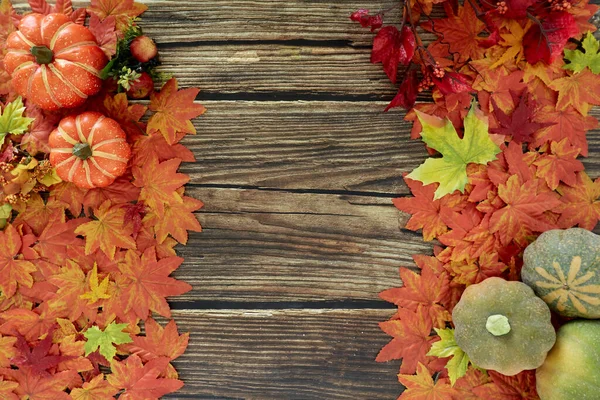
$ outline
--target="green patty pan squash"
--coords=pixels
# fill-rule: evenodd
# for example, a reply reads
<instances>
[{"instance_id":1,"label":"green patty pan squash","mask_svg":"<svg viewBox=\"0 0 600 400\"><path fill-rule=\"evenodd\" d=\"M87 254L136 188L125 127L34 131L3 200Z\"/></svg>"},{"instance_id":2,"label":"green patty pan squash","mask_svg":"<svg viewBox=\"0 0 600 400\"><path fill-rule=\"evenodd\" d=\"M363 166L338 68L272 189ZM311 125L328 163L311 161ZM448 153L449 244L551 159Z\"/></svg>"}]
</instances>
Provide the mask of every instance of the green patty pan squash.
<instances>
[{"instance_id":1,"label":"green patty pan squash","mask_svg":"<svg viewBox=\"0 0 600 400\"><path fill-rule=\"evenodd\" d=\"M578 317L591 319L600 318L600 236L582 228L573 228L565 230L551 230L543 233L524 250L524 265L521 272L522 281L532 287L536 294L544 300L552 310L565 317Z\"/></svg>"},{"instance_id":2,"label":"green patty pan squash","mask_svg":"<svg viewBox=\"0 0 600 400\"><path fill-rule=\"evenodd\" d=\"M482 368L493 370L506 375L514 375L524 370L535 369L541 365L555 342L556 334L550 321L551 313L546 303L536 296L531 288L522 282L508 281L494 276L479 283L467 287L453 311L452 316L455 327L455 339L457 344L469 357L474 364Z\"/></svg>"},{"instance_id":3,"label":"green patty pan squash","mask_svg":"<svg viewBox=\"0 0 600 400\"><path fill-rule=\"evenodd\" d=\"M576 320L563 325L558 331L556 343L543 364L536 372L537 390L541 400L596 400L600 398L600 321Z\"/></svg>"}]
</instances>

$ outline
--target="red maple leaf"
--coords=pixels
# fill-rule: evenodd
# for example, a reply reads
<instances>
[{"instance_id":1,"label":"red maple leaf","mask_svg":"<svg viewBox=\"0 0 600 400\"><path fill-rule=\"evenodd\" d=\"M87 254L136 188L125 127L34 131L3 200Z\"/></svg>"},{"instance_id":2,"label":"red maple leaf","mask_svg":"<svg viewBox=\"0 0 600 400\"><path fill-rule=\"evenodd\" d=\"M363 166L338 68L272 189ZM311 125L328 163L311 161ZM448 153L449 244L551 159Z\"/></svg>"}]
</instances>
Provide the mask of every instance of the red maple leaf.
<instances>
[{"instance_id":1,"label":"red maple leaf","mask_svg":"<svg viewBox=\"0 0 600 400\"><path fill-rule=\"evenodd\" d=\"M381 27L383 23L383 18L382 14L377 14L373 16L369 15L369 10L365 9L360 9L351 14L350 18L352 21L359 22L361 26L366 28L369 27L372 33L373 32Z\"/></svg>"},{"instance_id":2,"label":"red maple leaf","mask_svg":"<svg viewBox=\"0 0 600 400\"><path fill-rule=\"evenodd\" d=\"M501 184L498 188L498 195L506 205L493 213L490 220L490 231L498 234L502 244L507 245L513 240L518 243L522 242L533 232L542 232L556 227L548 221L544 221L543 215L546 211L553 210L562 204L555 193L543 188L537 180L530 180L526 182L522 182L518 175L512 175L505 184Z\"/></svg>"},{"instance_id":3,"label":"red maple leaf","mask_svg":"<svg viewBox=\"0 0 600 400\"><path fill-rule=\"evenodd\" d=\"M378 324L384 332L393 337L390 343L383 347L377 355L376 361L383 362L398 359L403 359L400 369L400 373L411 374L415 373L419 362L427 364L428 360L433 357L425 356L432 346L430 345L440 337L431 335L433 324L428 313L420 307L416 312L405 308L400 308L396 314L397 318Z\"/></svg>"},{"instance_id":4,"label":"red maple leaf","mask_svg":"<svg viewBox=\"0 0 600 400\"><path fill-rule=\"evenodd\" d=\"M102 20L95 14L91 13L89 21L89 29L95 37L97 43L102 49L109 59L116 53L117 42L116 19L114 16L110 16Z\"/></svg>"},{"instance_id":5,"label":"red maple leaf","mask_svg":"<svg viewBox=\"0 0 600 400\"><path fill-rule=\"evenodd\" d=\"M176 270L183 261L181 257L169 257L157 260L155 248L150 247L140 256L136 251L128 250L123 261L119 263L120 272L115 280L120 290L118 294L118 301L122 306L122 313L133 311L140 319L147 319L149 311L153 311L165 317L171 317L171 312L165 298L169 296L181 295L192 289L191 285L168 276Z\"/></svg>"},{"instance_id":6,"label":"red maple leaf","mask_svg":"<svg viewBox=\"0 0 600 400\"><path fill-rule=\"evenodd\" d=\"M415 70L411 70L406 76L400 86L398 91L396 95L393 99L385 109L384 113L393 108L400 107L404 108L408 110L412 108L417 98L418 92L417 74Z\"/></svg>"},{"instance_id":7,"label":"red maple leaf","mask_svg":"<svg viewBox=\"0 0 600 400\"><path fill-rule=\"evenodd\" d=\"M405 308L416 312L421 307L422 312L430 315L434 327L443 328L446 322L451 320L450 314L444 305L449 302L449 277L445 272L435 273L428 265L424 265L420 275L406 268L400 268L400 275L403 285L402 287L389 289L382 292L379 295L382 299L395 304L401 308Z\"/></svg>"},{"instance_id":8,"label":"red maple leaf","mask_svg":"<svg viewBox=\"0 0 600 400\"><path fill-rule=\"evenodd\" d=\"M168 366L169 359L165 357L154 359L143 365L141 359L136 355L131 355L125 360L120 362L112 361L111 366L112 373L107 378L109 384L118 390L123 390L119 396L119 400L140 400L157 399L166 394L171 393L179 389L183 386L183 382L176 379L172 379L158 378Z\"/></svg>"},{"instance_id":9,"label":"red maple leaf","mask_svg":"<svg viewBox=\"0 0 600 400\"><path fill-rule=\"evenodd\" d=\"M165 83L160 92L155 92L151 94L149 109L155 113L149 118L147 129L149 134L156 132L160 132L169 144L173 144L177 142L186 134L195 134L197 131L190 120L202 114L207 110L202 105L193 103L200 89L192 88L178 90L177 80L173 78Z\"/></svg>"},{"instance_id":10,"label":"red maple leaf","mask_svg":"<svg viewBox=\"0 0 600 400\"><path fill-rule=\"evenodd\" d=\"M535 24L528 30L523 38L524 53L528 63L535 64L540 61L550 64L557 58L562 55L564 47L569 39L579 34L579 30L574 17L567 12L552 12L540 23Z\"/></svg>"},{"instance_id":11,"label":"red maple leaf","mask_svg":"<svg viewBox=\"0 0 600 400\"><path fill-rule=\"evenodd\" d=\"M600 218L600 201L597 200L600 196L600 177L593 182L584 171L577 173L575 183L571 186L563 184L558 185L557 191L563 196L560 199L562 203L555 211L561 214L558 223L559 227L566 229L577 225L583 229L593 230Z\"/></svg>"},{"instance_id":12,"label":"red maple leaf","mask_svg":"<svg viewBox=\"0 0 600 400\"><path fill-rule=\"evenodd\" d=\"M424 240L429 241L446 232L448 228L440 216L440 210L444 208L449 208L455 211L459 211L464 205L462 203L463 196L458 194L451 194L434 201L434 195L437 185L433 184L424 186L421 182L405 177L405 181L414 196L412 197L397 198L392 201L399 210L412 214L405 228L412 230L422 229Z\"/></svg>"},{"instance_id":13,"label":"red maple leaf","mask_svg":"<svg viewBox=\"0 0 600 400\"><path fill-rule=\"evenodd\" d=\"M146 216L147 212L147 208L143 202L137 202L134 204L128 204L124 206L125 210L124 219L125 224L132 223L133 231L132 235L135 240L142 226L142 219Z\"/></svg>"},{"instance_id":14,"label":"red maple leaf","mask_svg":"<svg viewBox=\"0 0 600 400\"><path fill-rule=\"evenodd\" d=\"M396 83L398 67L399 64L407 65L413 58L416 47L416 42L415 37L411 29L407 25L400 31L394 26L386 26L379 31L373 42L373 47L371 55L371 63L382 63L385 72L392 83Z\"/></svg>"},{"instance_id":15,"label":"red maple leaf","mask_svg":"<svg viewBox=\"0 0 600 400\"><path fill-rule=\"evenodd\" d=\"M509 117L497 104L495 98L492 98L492 103L494 106L494 114L499 124L499 127L490 129L490 132L510 136L516 143L529 143L532 139L532 135L540 129L552 125L551 123L546 123L534 122L536 107L535 100L525 92L522 93L518 101L518 105Z\"/></svg>"},{"instance_id":16,"label":"red maple leaf","mask_svg":"<svg viewBox=\"0 0 600 400\"><path fill-rule=\"evenodd\" d=\"M50 376L49 369L54 368L60 363L73 358L74 357L53 354L49 354L52 344L55 327L52 327L44 339L37 343L32 349L23 336L17 334L17 341L15 346L19 351L19 355L13 358L12 362L20 368L28 368L32 373L40 375Z\"/></svg>"}]
</instances>

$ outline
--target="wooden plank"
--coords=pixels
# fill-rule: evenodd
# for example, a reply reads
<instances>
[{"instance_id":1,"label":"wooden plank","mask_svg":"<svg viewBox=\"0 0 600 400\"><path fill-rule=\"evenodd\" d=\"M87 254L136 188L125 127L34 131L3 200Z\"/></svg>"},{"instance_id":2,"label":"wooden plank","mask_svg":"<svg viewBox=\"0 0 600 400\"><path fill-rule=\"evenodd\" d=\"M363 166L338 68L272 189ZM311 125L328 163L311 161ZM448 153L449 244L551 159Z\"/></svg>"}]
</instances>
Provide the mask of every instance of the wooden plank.
<instances>
[{"instance_id":1,"label":"wooden plank","mask_svg":"<svg viewBox=\"0 0 600 400\"><path fill-rule=\"evenodd\" d=\"M398 90L388 79L380 64L370 64L370 50L366 48L274 44L196 45L190 46L175 46L160 49L160 56L163 64L159 70L177 77L183 86L199 86L205 93L228 94L272 94L276 92L280 94L311 95L326 93L330 95L342 96L359 95L376 97L389 96Z\"/></svg>"},{"instance_id":2,"label":"wooden plank","mask_svg":"<svg viewBox=\"0 0 600 400\"><path fill-rule=\"evenodd\" d=\"M411 255L417 253L431 253L432 243L424 243L420 234L402 229L408 216L394 208L389 198L362 196L282 192L276 191L198 188L190 187L187 193L204 201L207 207L198 214L204 229L203 233L192 235L189 245L178 248L179 255L186 259L174 276L189 282L195 288L187 294L173 299L179 301L229 301L268 302L342 300L376 301L378 292L399 284L398 267L402 265L413 266Z\"/></svg>"},{"instance_id":3,"label":"wooden plank","mask_svg":"<svg viewBox=\"0 0 600 400\"><path fill-rule=\"evenodd\" d=\"M247 185L271 188L310 189L369 191L393 194L407 194L401 173L409 171L419 165L427 155L422 142L408 139L411 123L403 120L403 114L396 112L383 113L385 102L283 102L203 101L208 110L206 114L194 121L198 134L186 137L185 142L197 156L198 162L184 165L183 171L191 175L191 181L195 184Z\"/></svg>"},{"instance_id":4,"label":"wooden plank","mask_svg":"<svg viewBox=\"0 0 600 400\"><path fill-rule=\"evenodd\" d=\"M200 184L254 186L265 188L329 190L338 191L346 190L384 193L392 195L405 195L409 193L402 179L402 173L409 172L423 162L427 154L421 141L409 139L410 122L403 120L404 112L395 110L383 114L386 102L264 102L242 101L202 101L209 111L194 122L199 134L185 138L185 143L197 154L198 162L184 165L183 171L191 175L191 183ZM591 177L600 175L600 152L600 129L588 133L591 157L583 160ZM592 115L600 118L600 108L593 108Z\"/></svg>"},{"instance_id":5,"label":"wooden plank","mask_svg":"<svg viewBox=\"0 0 600 400\"><path fill-rule=\"evenodd\" d=\"M165 398L222 399L306 399L394 399L400 394L402 387L396 379L400 362L376 363L374 359L379 349L389 341L389 337L379 329L377 323L389 319L393 310L351 310L189 310L173 312L180 332L191 331L188 351L174 363L186 385L181 391Z\"/></svg>"}]
</instances>

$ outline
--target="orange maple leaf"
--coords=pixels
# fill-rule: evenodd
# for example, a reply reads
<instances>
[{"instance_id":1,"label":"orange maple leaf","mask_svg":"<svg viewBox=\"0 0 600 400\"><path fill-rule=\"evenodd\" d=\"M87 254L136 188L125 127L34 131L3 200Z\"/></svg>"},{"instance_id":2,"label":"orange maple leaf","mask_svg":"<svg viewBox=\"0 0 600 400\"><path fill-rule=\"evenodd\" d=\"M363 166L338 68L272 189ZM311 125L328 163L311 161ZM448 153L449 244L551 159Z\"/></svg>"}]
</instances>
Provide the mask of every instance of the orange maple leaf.
<instances>
[{"instance_id":1,"label":"orange maple leaf","mask_svg":"<svg viewBox=\"0 0 600 400\"><path fill-rule=\"evenodd\" d=\"M104 374L101 373L88 382L85 382L81 388L75 388L71 390L71 396L73 400L104 400L113 399L113 397L118 391L104 379Z\"/></svg>"},{"instance_id":2,"label":"orange maple leaf","mask_svg":"<svg viewBox=\"0 0 600 400\"><path fill-rule=\"evenodd\" d=\"M562 195L561 200L562 204L555 210L561 214L558 222L559 227L566 229L577 225L583 229L593 230L600 218L600 201L597 200L600 196L600 177L593 182L584 171L577 173L575 184L571 186L562 184L556 190Z\"/></svg>"},{"instance_id":3,"label":"orange maple leaf","mask_svg":"<svg viewBox=\"0 0 600 400\"><path fill-rule=\"evenodd\" d=\"M49 221L52 215L56 212L61 213L60 218L63 223L65 219L64 210L66 204L59 200L51 197L46 203L38 193L33 193L28 201L27 200L26 206L19 214L13 223L25 223L30 226L35 234L39 236Z\"/></svg>"},{"instance_id":4,"label":"orange maple leaf","mask_svg":"<svg viewBox=\"0 0 600 400\"><path fill-rule=\"evenodd\" d=\"M122 348L132 354L137 354L144 362L161 357L166 357L170 360L174 360L184 353L189 341L189 333L178 335L177 326L173 319L164 328L160 325L153 318L148 318L145 322L145 330L146 336L135 336L132 343L121 345Z\"/></svg>"},{"instance_id":5,"label":"orange maple leaf","mask_svg":"<svg viewBox=\"0 0 600 400\"><path fill-rule=\"evenodd\" d=\"M115 254L117 247L125 249L136 249L136 244L132 236L132 227L124 223L125 210L121 207L117 206L112 206L110 201L107 200L94 212L96 220L83 224L76 228L75 233L83 235L86 239L85 250L86 255L94 252L99 248L107 255L110 260L114 259Z\"/></svg>"},{"instance_id":6,"label":"orange maple leaf","mask_svg":"<svg viewBox=\"0 0 600 400\"><path fill-rule=\"evenodd\" d=\"M447 378L441 378L434 381L428 369L422 363L418 363L416 375L400 374L398 376L399 381L407 388L397 400L446 400L453 399L457 392L451 387Z\"/></svg>"},{"instance_id":7,"label":"orange maple leaf","mask_svg":"<svg viewBox=\"0 0 600 400\"><path fill-rule=\"evenodd\" d=\"M558 187L560 182L563 182L570 186L576 184L576 173L585 169L582 162L576 159L579 153L579 149L570 145L568 138L564 138L560 143L554 142L551 143L551 153L541 155L534 163L537 167L536 176L544 179L550 188L554 190Z\"/></svg>"},{"instance_id":8,"label":"orange maple leaf","mask_svg":"<svg viewBox=\"0 0 600 400\"><path fill-rule=\"evenodd\" d=\"M156 214L149 215L148 221L154 226L157 242L161 243L170 235L180 243L186 244L188 239L188 231L201 232L201 226L193 212L201 208L204 204L200 201L190 197L183 196L181 202L166 203L164 209L164 216L159 218Z\"/></svg>"},{"instance_id":9,"label":"orange maple leaf","mask_svg":"<svg viewBox=\"0 0 600 400\"><path fill-rule=\"evenodd\" d=\"M563 110L570 106L574 107L578 112L585 116L592 105L600 105L600 78L591 72L589 68L585 68L582 72L573 74L569 76L552 81L548 86L552 89L558 92L558 101L555 107L559 110Z\"/></svg>"},{"instance_id":10,"label":"orange maple leaf","mask_svg":"<svg viewBox=\"0 0 600 400\"><path fill-rule=\"evenodd\" d=\"M23 285L29 287L33 286L33 279L31 274L37 270L34 264L29 261L23 259L19 256L22 244L22 237L14 226L10 224L5 227L4 231L0 231L0 288L4 296L8 298L14 295L18 285Z\"/></svg>"},{"instance_id":11,"label":"orange maple leaf","mask_svg":"<svg viewBox=\"0 0 600 400\"><path fill-rule=\"evenodd\" d=\"M91 4L87 9L88 12L96 14L102 21L109 16L115 16L117 29L124 31L128 27L130 19L134 18L140 15L148 9L146 5L129 0L91 0Z\"/></svg>"},{"instance_id":12,"label":"orange maple leaf","mask_svg":"<svg viewBox=\"0 0 600 400\"><path fill-rule=\"evenodd\" d=\"M0 367L10 367L11 363L11 359L17 355L17 350L14 346L18 338L11 336L4 336L0 335Z\"/></svg>"},{"instance_id":13,"label":"orange maple leaf","mask_svg":"<svg viewBox=\"0 0 600 400\"><path fill-rule=\"evenodd\" d=\"M536 113L535 118L536 122L553 124L550 126L542 129L534 133L534 140L530 145L530 149L538 148L552 141L559 142L566 137L569 139L569 143L580 150L581 155L588 156L588 144L586 138L586 131L593 129L598 125L598 121L592 116L583 116L572 107L567 107L563 110L556 110L553 105L546 105Z\"/></svg>"},{"instance_id":14,"label":"orange maple leaf","mask_svg":"<svg viewBox=\"0 0 600 400\"><path fill-rule=\"evenodd\" d=\"M481 399L508 400L518 399L523 400L540 400L536 391L535 376L535 371L531 370L526 370L514 376L506 376L493 371L487 371L493 381L473 388L473 392Z\"/></svg>"},{"instance_id":15,"label":"orange maple leaf","mask_svg":"<svg viewBox=\"0 0 600 400\"><path fill-rule=\"evenodd\" d=\"M118 264L120 271L115 280L119 290L116 300L122 305L123 314L132 311L141 319L147 319L149 311L153 311L165 317L171 317L171 312L165 298L169 296L181 295L192 289L191 285L168 276L183 262L183 258L177 257L169 257L157 260L155 247L150 247L140 256L136 251L128 250L123 261Z\"/></svg>"},{"instance_id":16,"label":"orange maple leaf","mask_svg":"<svg viewBox=\"0 0 600 400\"><path fill-rule=\"evenodd\" d=\"M60 372L50 375L44 375L37 373L26 367L22 367L17 370L3 368L0 372L4 375L9 377L20 384L14 391L19 395L21 399L37 399L41 400L45 399L60 400L72 400L70 396L64 391L70 383L75 382L80 378L77 372L72 370Z\"/></svg>"},{"instance_id":17,"label":"orange maple leaf","mask_svg":"<svg viewBox=\"0 0 600 400\"><path fill-rule=\"evenodd\" d=\"M376 358L376 362L383 362L398 359L402 359L400 372L410 374L415 373L418 362L426 363L431 357L426 355L430 349L433 342L440 338L437 336L431 336L433 326L432 321L428 313L423 308L419 307L416 312L405 308L400 308L396 316L399 318L380 323L379 325L382 330L393 338L388 344L381 349Z\"/></svg>"},{"instance_id":18,"label":"orange maple leaf","mask_svg":"<svg viewBox=\"0 0 600 400\"><path fill-rule=\"evenodd\" d=\"M505 184L501 184L498 188L498 195L506 205L493 213L490 220L490 231L498 234L502 244L507 245L513 240L518 243L522 242L533 232L541 232L557 227L543 219L544 212L557 208L561 203L556 194L548 189L544 190L538 182L544 182L537 180L530 180L523 183L518 175L512 175Z\"/></svg>"},{"instance_id":19,"label":"orange maple leaf","mask_svg":"<svg viewBox=\"0 0 600 400\"><path fill-rule=\"evenodd\" d=\"M173 144L180 140L183 135L188 134L196 134L196 130L190 120L202 114L206 111L205 107L199 104L195 104L194 101L200 90L196 88L183 89L178 91L178 85L176 79L173 78L165 83L160 92L152 93L149 109L155 112L149 120L147 129L149 134L159 131L164 136L167 143Z\"/></svg>"},{"instance_id":20,"label":"orange maple leaf","mask_svg":"<svg viewBox=\"0 0 600 400\"><path fill-rule=\"evenodd\" d=\"M156 158L152 158L149 162L142 167L133 167L134 180L133 184L138 187L142 188L139 196L139 200L143 201L162 219L165 213L165 203L182 203L183 201L177 190L189 181L189 176L180 173L176 173L182 160L176 158L159 163Z\"/></svg>"},{"instance_id":21,"label":"orange maple leaf","mask_svg":"<svg viewBox=\"0 0 600 400\"><path fill-rule=\"evenodd\" d=\"M478 35L484 30L485 25L476 15L471 3L465 1L464 6L458 6L458 13L445 19L437 19L434 24L428 21L421 24L424 29L437 34L441 36L440 42L449 46L449 51L455 56L457 63L465 62L470 58L474 60L479 59L484 55L485 49L480 46L480 42L485 39Z\"/></svg>"},{"instance_id":22,"label":"orange maple leaf","mask_svg":"<svg viewBox=\"0 0 600 400\"><path fill-rule=\"evenodd\" d=\"M379 295L382 299L395 304L400 307L409 309L416 312L421 307L423 312L430 315L434 327L442 328L445 327L446 321L451 321L451 315L444 306L449 300L449 276L444 272L437 274L426 263L422 269L420 275L406 268L400 268L400 276L404 287L398 288L394 288L383 291Z\"/></svg>"},{"instance_id":23,"label":"orange maple leaf","mask_svg":"<svg viewBox=\"0 0 600 400\"><path fill-rule=\"evenodd\" d=\"M0 376L0 397L4 400L19 400L19 398L15 392L15 390L19 386L18 382L9 381L5 380Z\"/></svg>"},{"instance_id":24,"label":"orange maple leaf","mask_svg":"<svg viewBox=\"0 0 600 400\"><path fill-rule=\"evenodd\" d=\"M149 135L144 135L139 137L134 144L133 148L132 165L143 166L153 158L157 159L161 162L174 158L178 158L185 162L194 162L195 160L194 154L186 147L179 143L171 145L167 143L163 135L158 132L156 132Z\"/></svg>"},{"instance_id":25,"label":"orange maple leaf","mask_svg":"<svg viewBox=\"0 0 600 400\"><path fill-rule=\"evenodd\" d=\"M111 361L111 368L112 372L107 378L108 382L117 390L123 390L118 398L121 400L138 400L157 399L164 395L175 391L179 389L183 386L183 382L176 379L167 379L159 377L167 367L169 362L169 358L156 358L143 365L141 359L136 355L132 355L122 362Z\"/></svg>"}]
</instances>

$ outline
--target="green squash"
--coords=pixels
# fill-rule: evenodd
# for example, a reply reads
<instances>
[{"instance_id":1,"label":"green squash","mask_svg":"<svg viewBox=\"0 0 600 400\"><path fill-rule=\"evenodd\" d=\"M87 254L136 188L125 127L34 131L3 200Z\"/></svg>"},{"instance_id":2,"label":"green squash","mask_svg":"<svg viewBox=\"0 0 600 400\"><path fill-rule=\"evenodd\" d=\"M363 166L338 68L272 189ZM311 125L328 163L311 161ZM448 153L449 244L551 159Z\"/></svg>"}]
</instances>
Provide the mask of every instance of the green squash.
<instances>
[{"instance_id":1,"label":"green squash","mask_svg":"<svg viewBox=\"0 0 600 400\"><path fill-rule=\"evenodd\" d=\"M505 375L514 375L524 370L535 369L541 365L555 341L556 335L550 320L551 314L547 305L535 295L532 289L522 282L508 281L494 276L479 283L467 287L453 311L452 316L455 327L455 339L457 344L469 357L472 362L479 367L494 370Z\"/></svg>"},{"instance_id":2,"label":"green squash","mask_svg":"<svg viewBox=\"0 0 600 400\"><path fill-rule=\"evenodd\" d=\"M576 320L563 325L558 331L556 343L543 364L536 372L536 382L537 390L541 400L595 400L600 398L600 338L600 321Z\"/></svg>"},{"instance_id":3,"label":"green squash","mask_svg":"<svg viewBox=\"0 0 600 400\"><path fill-rule=\"evenodd\" d=\"M600 318L600 236L582 228L573 228L565 230L551 230L543 233L524 250L524 265L521 272L522 281L532 287L536 294L546 302L552 310L563 316L569 317Z\"/></svg>"}]
</instances>

